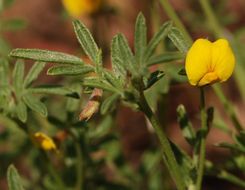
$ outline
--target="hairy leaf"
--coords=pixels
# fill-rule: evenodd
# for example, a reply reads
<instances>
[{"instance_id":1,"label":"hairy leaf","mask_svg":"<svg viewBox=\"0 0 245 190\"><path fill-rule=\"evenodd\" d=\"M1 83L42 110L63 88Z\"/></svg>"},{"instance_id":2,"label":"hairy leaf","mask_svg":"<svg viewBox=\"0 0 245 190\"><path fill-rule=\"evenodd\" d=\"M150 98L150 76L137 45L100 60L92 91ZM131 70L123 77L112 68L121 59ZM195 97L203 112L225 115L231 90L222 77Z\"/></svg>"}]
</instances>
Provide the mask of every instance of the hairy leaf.
<instances>
[{"instance_id":1,"label":"hairy leaf","mask_svg":"<svg viewBox=\"0 0 245 190\"><path fill-rule=\"evenodd\" d=\"M78 40L83 49L89 58L95 63L97 63L97 57L99 49L98 49L97 45L94 40L91 34L87 28L84 24L77 20L76 19L73 23L74 29Z\"/></svg>"},{"instance_id":2,"label":"hairy leaf","mask_svg":"<svg viewBox=\"0 0 245 190\"><path fill-rule=\"evenodd\" d=\"M24 62L21 60L17 60L17 61L14 68L13 75L13 84L15 91L16 94L18 98L19 98L21 94L23 89L24 73L25 68L24 66Z\"/></svg>"},{"instance_id":3,"label":"hairy leaf","mask_svg":"<svg viewBox=\"0 0 245 190\"><path fill-rule=\"evenodd\" d=\"M74 91L73 90L66 87L59 86L44 85L34 88L30 88L27 90L29 94L30 93L35 93L48 94L52 94L68 96L76 98L79 98L79 94L78 94Z\"/></svg>"},{"instance_id":4,"label":"hairy leaf","mask_svg":"<svg viewBox=\"0 0 245 190\"><path fill-rule=\"evenodd\" d=\"M75 66L56 66L49 68L47 73L49 74L47 75L83 75L94 71L94 68L92 66L86 65L78 66L79 65Z\"/></svg>"},{"instance_id":5,"label":"hairy leaf","mask_svg":"<svg viewBox=\"0 0 245 190\"><path fill-rule=\"evenodd\" d=\"M29 71L26 77L25 78L24 83L24 87L28 87L33 81L37 79L39 75L42 71L44 68L46 64L47 63L42 62L39 62L35 63Z\"/></svg>"},{"instance_id":6,"label":"hairy leaf","mask_svg":"<svg viewBox=\"0 0 245 190\"><path fill-rule=\"evenodd\" d=\"M174 44L179 51L183 53L186 53L188 50L190 46L190 45L187 41L182 33L178 28L174 27L172 27L168 34L168 36Z\"/></svg>"},{"instance_id":7,"label":"hairy leaf","mask_svg":"<svg viewBox=\"0 0 245 190\"><path fill-rule=\"evenodd\" d=\"M119 94L114 94L105 99L101 105L100 110L101 114L103 114L103 115L107 113L112 107L120 96Z\"/></svg>"},{"instance_id":8,"label":"hairy leaf","mask_svg":"<svg viewBox=\"0 0 245 190\"><path fill-rule=\"evenodd\" d=\"M8 167L7 174L7 178L9 190L24 190L23 186L22 185L20 177L16 169L13 165L11 165Z\"/></svg>"},{"instance_id":9,"label":"hairy leaf","mask_svg":"<svg viewBox=\"0 0 245 190\"><path fill-rule=\"evenodd\" d=\"M48 113L47 110L46 106L41 101L35 97L29 94L25 94L27 95L23 96L23 100L28 107L32 110L44 116L45 117L46 117Z\"/></svg>"},{"instance_id":10,"label":"hairy leaf","mask_svg":"<svg viewBox=\"0 0 245 190\"><path fill-rule=\"evenodd\" d=\"M79 58L75 56L64 53L54 51L35 49L15 49L10 52L10 56L20 58L30 59L42 62L49 62L58 63L76 65L80 65L85 63Z\"/></svg>"},{"instance_id":11,"label":"hairy leaf","mask_svg":"<svg viewBox=\"0 0 245 190\"><path fill-rule=\"evenodd\" d=\"M143 14L141 13L139 13L139 14L136 21L135 28L135 32L134 39L135 37L134 46L135 50L136 62L139 64L143 64L143 60L144 54L147 44L147 30L145 18Z\"/></svg>"},{"instance_id":12,"label":"hairy leaf","mask_svg":"<svg viewBox=\"0 0 245 190\"><path fill-rule=\"evenodd\" d=\"M149 58L153 55L156 48L159 43L166 37L170 30L172 26L172 22L167 22L165 23L161 26L159 30L153 37L150 41L146 48L144 60L147 61L148 61Z\"/></svg>"},{"instance_id":13,"label":"hairy leaf","mask_svg":"<svg viewBox=\"0 0 245 190\"><path fill-rule=\"evenodd\" d=\"M25 121L26 123L27 117L27 108L24 102L20 101L19 102L17 105L16 110L17 116L19 119L20 120L24 123Z\"/></svg>"}]
</instances>

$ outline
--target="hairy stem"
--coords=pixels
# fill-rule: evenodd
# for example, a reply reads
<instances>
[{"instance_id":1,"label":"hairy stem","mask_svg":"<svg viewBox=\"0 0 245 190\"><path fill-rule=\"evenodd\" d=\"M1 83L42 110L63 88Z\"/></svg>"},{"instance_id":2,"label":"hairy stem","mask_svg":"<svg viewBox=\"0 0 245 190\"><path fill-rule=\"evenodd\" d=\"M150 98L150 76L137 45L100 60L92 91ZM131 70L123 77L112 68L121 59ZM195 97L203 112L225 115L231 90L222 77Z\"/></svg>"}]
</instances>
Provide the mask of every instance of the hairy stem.
<instances>
[{"instance_id":1,"label":"hairy stem","mask_svg":"<svg viewBox=\"0 0 245 190\"><path fill-rule=\"evenodd\" d=\"M169 169L172 176L176 184L178 190L183 190L185 189L185 185L183 179L183 178L181 175L179 166L176 160L175 156L173 152L169 141L166 135L162 129L161 128L158 120L154 114L146 100L144 95L142 91L140 98L139 105L141 110L147 117L151 123L154 128L157 135L159 139L163 153L164 153L164 159L165 163Z\"/></svg>"}]
</instances>

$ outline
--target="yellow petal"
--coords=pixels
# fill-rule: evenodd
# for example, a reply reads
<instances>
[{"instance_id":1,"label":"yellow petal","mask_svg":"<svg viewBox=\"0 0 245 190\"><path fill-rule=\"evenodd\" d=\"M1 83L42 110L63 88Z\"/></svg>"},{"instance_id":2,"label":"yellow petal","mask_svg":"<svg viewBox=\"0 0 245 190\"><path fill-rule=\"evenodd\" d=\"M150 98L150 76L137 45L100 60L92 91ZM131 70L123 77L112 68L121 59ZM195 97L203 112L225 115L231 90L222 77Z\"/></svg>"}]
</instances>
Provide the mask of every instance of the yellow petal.
<instances>
[{"instance_id":1,"label":"yellow petal","mask_svg":"<svg viewBox=\"0 0 245 190\"><path fill-rule=\"evenodd\" d=\"M190 49L187 54L186 58L186 62L185 67L188 79L191 85L198 85L198 83L206 73L208 73L211 66L212 44L211 42L205 39L199 39L195 41Z\"/></svg>"},{"instance_id":2,"label":"yellow petal","mask_svg":"<svg viewBox=\"0 0 245 190\"><path fill-rule=\"evenodd\" d=\"M36 132L33 136L33 140L35 144L36 144L41 148L47 151L54 150L56 151L57 149L56 145L52 139L53 138L51 138L45 134L41 132Z\"/></svg>"},{"instance_id":3,"label":"yellow petal","mask_svg":"<svg viewBox=\"0 0 245 190\"><path fill-rule=\"evenodd\" d=\"M70 15L76 18L83 15L88 15L93 13L96 12L99 8L101 4L101 0L62 0L63 4L67 11Z\"/></svg>"},{"instance_id":4,"label":"yellow petal","mask_svg":"<svg viewBox=\"0 0 245 190\"><path fill-rule=\"evenodd\" d=\"M234 69L235 63L235 58L233 53L231 49L227 40L223 39L219 39L212 44L212 64L213 70L217 75L221 82L223 82L225 81L231 76Z\"/></svg>"}]
</instances>

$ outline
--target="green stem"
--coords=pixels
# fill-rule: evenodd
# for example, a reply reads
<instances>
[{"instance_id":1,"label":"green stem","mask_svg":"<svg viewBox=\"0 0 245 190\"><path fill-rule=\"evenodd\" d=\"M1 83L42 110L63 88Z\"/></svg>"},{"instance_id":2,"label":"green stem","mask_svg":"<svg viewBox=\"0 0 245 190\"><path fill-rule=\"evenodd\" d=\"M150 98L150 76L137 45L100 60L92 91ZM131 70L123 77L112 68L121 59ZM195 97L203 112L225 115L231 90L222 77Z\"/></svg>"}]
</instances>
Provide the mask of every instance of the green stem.
<instances>
[{"instance_id":1,"label":"green stem","mask_svg":"<svg viewBox=\"0 0 245 190\"><path fill-rule=\"evenodd\" d=\"M227 180L228 181L241 187L245 188L245 181L240 179L232 174L228 173L229 172L222 170L224 171L222 171L218 174L218 178Z\"/></svg>"},{"instance_id":2,"label":"green stem","mask_svg":"<svg viewBox=\"0 0 245 190\"><path fill-rule=\"evenodd\" d=\"M207 123L207 115L205 107L205 94L204 89L202 86L200 89L200 97L201 105L200 103L201 121L201 140L200 149L199 158L197 176L196 188L197 190L201 190L203 176L204 174L205 161L206 149L206 141Z\"/></svg>"},{"instance_id":3,"label":"green stem","mask_svg":"<svg viewBox=\"0 0 245 190\"><path fill-rule=\"evenodd\" d=\"M168 0L160 0L160 2L163 8L168 16L180 30L181 30L185 37L191 45L192 42L192 39L187 31L186 27L183 24L179 18L175 11L171 5Z\"/></svg>"},{"instance_id":4,"label":"green stem","mask_svg":"<svg viewBox=\"0 0 245 190\"><path fill-rule=\"evenodd\" d=\"M175 156L173 152L169 141L166 135L161 128L159 122L149 106L147 102L143 93L142 91L140 98L139 105L141 110L147 117L151 123L154 128L157 135L159 139L164 155L164 159L165 163L168 167L172 176L174 179L178 190L185 190L185 185L183 179L183 178L181 175L179 166L176 160Z\"/></svg>"},{"instance_id":5,"label":"green stem","mask_svg":"<svg viewBox=\"0 0 245 190\"><path fill-rule=\"evenodd\" d=\"M222 28L221 27L216 19L216 18L212 10L209 0L200 0L200 4L207 18L209 25L210 23L210 28L213 30L215 35L217 36L215 37L219 37L223 36Z\"/></svg>"},{"instance_id":6,"label":"green stem","mask_svg":"<svg viewBox=\"0 0 245 190\"><path fill-rule=\"evenodd\" d=\"M79 142L75 141L75 147L77 155L77 175L76 190L83 190L84 188L84 174L85 176L84 170L83 157L81 149Z\"/></svg>"},{"instance_id":7,"label":"green stem","mask_svg":"<svg viewBox=\"0 0 245 190\"><path fill-rule=\"evenodd\" d=\"M213 85L212 87L219 99L221 101L224 106L226 111L231 119L233 123L233 124L238 132L239 132L244 129L243 128L238 119L236 115L235 111L233 107L227 99L224 94L220 86L220 85L215 84L217 85Z\"/></svg>"}]
</instances>

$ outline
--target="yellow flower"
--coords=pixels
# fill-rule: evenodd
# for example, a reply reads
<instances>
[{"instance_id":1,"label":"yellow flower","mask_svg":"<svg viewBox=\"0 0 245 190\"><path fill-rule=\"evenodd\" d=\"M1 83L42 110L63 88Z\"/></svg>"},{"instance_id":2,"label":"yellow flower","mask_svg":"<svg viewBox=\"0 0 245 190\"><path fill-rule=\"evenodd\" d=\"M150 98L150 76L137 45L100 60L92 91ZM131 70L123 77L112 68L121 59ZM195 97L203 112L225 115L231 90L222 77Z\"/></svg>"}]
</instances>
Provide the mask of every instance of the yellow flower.
<instances>
[{"instance_id":1,"label":"yellow flower","mask_svg":"<svg viewBox=\"0 0 245 190\"><path fill-rule=\"evenodd\" d=\"M52 139L53 138L51 138L45 134L41 132L36 132L33 136L33 138L32 138L35 144L41 148L46 151L52 151L50 150L57 151L57 149L56 145Z\"/></svg>"},{"instance_id":2,"label":"yellow flower","mask_svg":"<svg viewBox=\"0 0 245 190\"><path fill-rule=\"evenodd\" d=\"M225 39L220 39L212 43L208 40L204 39L199 39L194 42L192 46L187 53L185 69L187 74L187 76L191 85L200 86L211 84L217 82L223 82L227 80L231 75L234 69L235 63L235 58L227 40Z\"/></svg>"},{"instance_id":3,"label":"yellow flower","mask_svg":"<svg viewBox=\"0 0 245 190\"><path fill-rule=\"evenodd\" d=\"M94 13L100 8L102 0L62 0L64 6L68 13L72 16L76 18L80 16L87 15Z\"/></svg>"}]
</instances>

